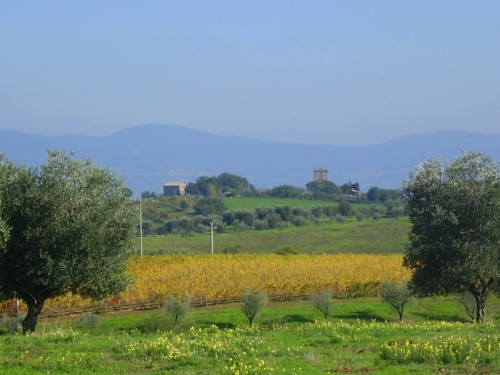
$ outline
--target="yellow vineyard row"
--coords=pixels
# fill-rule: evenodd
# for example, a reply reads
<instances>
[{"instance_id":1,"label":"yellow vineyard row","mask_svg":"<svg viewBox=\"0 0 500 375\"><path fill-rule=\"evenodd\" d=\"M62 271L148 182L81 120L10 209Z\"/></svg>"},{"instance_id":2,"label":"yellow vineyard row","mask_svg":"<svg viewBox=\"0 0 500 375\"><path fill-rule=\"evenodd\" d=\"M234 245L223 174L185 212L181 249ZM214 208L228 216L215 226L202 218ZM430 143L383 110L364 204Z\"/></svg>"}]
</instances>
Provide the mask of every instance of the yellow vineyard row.
<instances>
[{"instance_id":1,"label":"yellow vineyard row","mask_svg":"<svg viewBox=\"0 0 500 375\"><path fill-rule=\"evenodd\" d=\"M190 295L194 301L208 301L228 299L241 297L244 288L263 289L271 296L278 296L286 298L309 295L327 288L337 295L372 295L378 293L380 280L406 280L410 278L410 272L402 266L402 257L398 255L354 255L350 254L332 255L291 255L287 256L271 254L261 255L249 255L245 254L229 255L173 255L133 257L128 264L127 273L133 282L126 291L107 303L126 304L163 301L169 294L179 297ZM46 307L55 310L88 306L92 302L69 295L46 302Z\"/></svg>"}]
</instances>

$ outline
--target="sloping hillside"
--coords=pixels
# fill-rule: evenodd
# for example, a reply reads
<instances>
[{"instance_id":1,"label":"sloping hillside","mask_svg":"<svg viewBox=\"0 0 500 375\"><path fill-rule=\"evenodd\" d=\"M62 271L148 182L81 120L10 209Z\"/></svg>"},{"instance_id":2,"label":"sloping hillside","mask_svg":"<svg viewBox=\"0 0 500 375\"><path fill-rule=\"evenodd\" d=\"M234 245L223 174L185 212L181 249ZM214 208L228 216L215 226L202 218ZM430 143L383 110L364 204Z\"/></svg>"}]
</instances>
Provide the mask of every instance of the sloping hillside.
<instances>
[{"instance_id":1,"label":"sloping hillside","mask_svg":"<svg viewBox=\"0 0 500 375\"><path fill-rule=\"evenodd\" d=\"M496 160L500 160L500 135L485 135L452 131L416 136L408 136L385 143L365 146L308 145L273 142L239 137L222 136L171 125L141 125L103 137L75 136L47 136L4 130L0 130L0 151L6 154L9 159L19 163L37 164L46 160L46 149L63 149L76 152L77 157L93 159L97 164L108 166L124 177L135 194L147 190L161 193L164 181L193 181L201 175L213 176L228 172L245 177L259 189L286 184L302 187L313 179L313 169L320 167L329 169L329 179L339 184L350 181L359 182L362 191L367 191L372 185L387 188L398 188L411 170L417 163L429 158L440 157L446 159L459 155L462 151L477 150L492 156Z\"/></svg>"}]
</instances>

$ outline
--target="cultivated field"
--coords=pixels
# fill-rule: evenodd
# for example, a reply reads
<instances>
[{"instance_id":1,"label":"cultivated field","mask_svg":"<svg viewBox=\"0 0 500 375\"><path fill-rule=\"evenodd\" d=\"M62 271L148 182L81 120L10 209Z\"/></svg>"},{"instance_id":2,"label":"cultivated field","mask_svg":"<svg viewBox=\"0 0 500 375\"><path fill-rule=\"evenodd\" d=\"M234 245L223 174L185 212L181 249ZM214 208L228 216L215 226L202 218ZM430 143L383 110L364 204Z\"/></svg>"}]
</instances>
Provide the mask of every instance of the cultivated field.
<instances>
[{"instance_id":1,"label":"cultivated field","mask_svg":"<svg viewBox=\"0 0 500 375\"><path fill-rule=\"evenodd\" d=\"M354 219L338 222L334 220L325 221L320 224L309 224L298 227L289 226L281 228L260 231L250 230L239 232L229 230L221 234L214 234L214 253L231 253L235 252L248 253L262 253L279 252L287 247L297 252L316 254L320 253L335 254L339 253L376 254L382 254L403 253L408 240L409 222L407 218L396 219L366 220L359 222ZM204 234L193 234L189 236L182 236L177 234L144 236L143 241L144 254L167 253L206 254L211 252L210 232ZM135 245L138 253L140 239L136 239Z\"/></svg>"},{"instance_id":2,"label":"cultivated field","mask_svg":"<svg viewBox=\"0 0 500 375\"><path fill-rule=\"evenodd\" d=\"M0 327L0 374L118 374L371 374L500 374L500 301L494 294L487 298L488 323L479 325L472 324L457 296L418 299L405 308L404 323L398 323L396 311L380 300L381 280L409 280L410 272L401 265L410 223L407 218L374 220L369 217L361 221L350 218L344 221L323 218L315 223L259 231L253 230L237 231L233 228L214 236L215 254L210 254L210 233L182 236L177 234L144 236L144 253L160 255L133 256L128 263L127 273L133 282L124 293L104 301L94 302L69 295L47 301L36 333L28 336L10 335ZM244 288L265 290L273 301L257 315L254 328L248 328L248 322L240 307ZM162 306L169 293L179 298L186 295L193 297L193 311L186 319L175 325L167 316ZM297 206L297 201L255 199L225 200L229 210L242 210L271 204ZM332 313L326 321L308 299L326 288L334 295ZM187 214L175 205L162 203L161 214L180 216ZM308 210L317 205L315 201L299 201L311 207L299 207ZM71 311L73 316L60 317Z\"/></svg>"},{"instance_id":3,"label":"cultivated field","mask_svg":"<svg viewBox=\"0 0 500 375\"><path fill-rule=\"evenodd\" d=\"M79 297L67 296L47 301L44 310L46 314L94 306L108 309L126 306L134 307L161 305L167 296L171 294L178 298L189 294L198 305L241 300L244 288L261 289L275 299L286 300L307 297L328 288L337 297L380 295L380 281L385 280L394 281L407 280L410 276L410 272L402 266L402 257L398 255L357 255L349 254L327 255L312 255L242 254L230 255L218 254L216 255L182 255L136 256L129 261L127 273L133 281L129 288L117 297L107 301L92 304L90 300L83 300Z\"/></svg>"}]
</instances>

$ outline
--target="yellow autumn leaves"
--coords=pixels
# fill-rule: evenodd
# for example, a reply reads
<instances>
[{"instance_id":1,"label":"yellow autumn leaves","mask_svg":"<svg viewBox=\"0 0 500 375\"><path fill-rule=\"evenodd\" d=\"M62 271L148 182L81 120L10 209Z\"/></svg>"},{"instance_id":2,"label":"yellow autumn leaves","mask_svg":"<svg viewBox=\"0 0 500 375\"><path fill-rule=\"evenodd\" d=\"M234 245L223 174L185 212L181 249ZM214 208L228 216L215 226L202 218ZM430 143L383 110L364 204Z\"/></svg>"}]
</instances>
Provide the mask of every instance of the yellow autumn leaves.
<instances>
[{"instance_id":1,"label":"yellow autumn leaves","mask_svg":"<svg viewBox=\"0 0 500 375\"><path fill-rule=\"evenodd\" d=\"M169 294L179 297L190 295L195 303L201 303L241 298L244 288L265 290L270 297L291 298L309 295L328 288L334 295L342 296L363 295L376 295L379 291L379 281L384 280L396 281L410 279L410 271L402 267L402 257L398 255L360 255L348 254L330 255L324 254L318 255L237 254L233 255L217 254L215 255L167 255L134 257L129 260L127 274L132 280L132 284L119 297L119 302L123 304L140 303L157 301L161 304ZM90 303L71 295L47 302L47 307L52 308L76 307Z\"/></svg>"}]
</instances>

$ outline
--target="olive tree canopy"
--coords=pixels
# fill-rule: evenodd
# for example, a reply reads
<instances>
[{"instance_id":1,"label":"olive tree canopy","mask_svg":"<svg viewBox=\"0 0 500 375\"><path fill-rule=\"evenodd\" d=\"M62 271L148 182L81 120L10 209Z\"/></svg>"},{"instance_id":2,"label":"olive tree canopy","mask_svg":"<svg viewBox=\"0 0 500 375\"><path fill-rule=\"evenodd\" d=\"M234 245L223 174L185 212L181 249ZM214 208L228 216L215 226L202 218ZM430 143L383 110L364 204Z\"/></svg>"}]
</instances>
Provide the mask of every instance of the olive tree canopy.
<instances>
[{"instance_id":1,"label":"olive tree canopy","mask_svg":"<svg viewBox=\"0 0 500 375\"><path fill-rule=\"evenodd\" d=\"M2 210L1 199L0 202L0 252L2 252L6 246L7 240L9 236L9 231L5 221L3 219Z\"/></svg>"},{"instance_id":2,"label":"olive tree canopy","mask_svg":"<svg viewBox=\"0 0 500 375\"><path fill-rule=\"evenodd\" d=\"M17 166L6 160L0 160L0 214L9 230L4 248L0 247L0 297L7 298L15 296L25 301L29 311L23 322L23 332L33 332L46 299L64 295L69 292L94 299L99 299L122 292L128 283L124 273L127 258L132 249L133 219L129 198L130 192L124 185L122 180L117 178L107 169L94 166L90 160L79 161L62 151L49 152L47 163L39 167Z\"/></svg>"},{"instance_id":3,"label":"olive tree canopy","mask_svg":"<svg viewBox=\"0 0 500 375\"><path fill-rule=\"evenodd\" d=\"M421 295L468 291L474 296L477 305L476 314L476 322L485 321L485 303L489 292L498 285L500 278L500 167L489 158L476 152L471 152L458 157L444 165L438 160L430 160L418 166L403 185L403 191L408 203L409 217L412 224L404 264L414 270L412 281L414 289Z\"/></svg>"}]
</instances>

